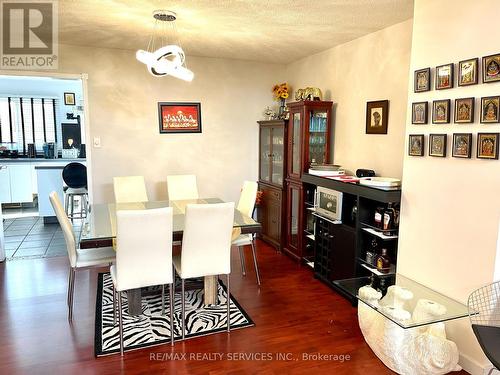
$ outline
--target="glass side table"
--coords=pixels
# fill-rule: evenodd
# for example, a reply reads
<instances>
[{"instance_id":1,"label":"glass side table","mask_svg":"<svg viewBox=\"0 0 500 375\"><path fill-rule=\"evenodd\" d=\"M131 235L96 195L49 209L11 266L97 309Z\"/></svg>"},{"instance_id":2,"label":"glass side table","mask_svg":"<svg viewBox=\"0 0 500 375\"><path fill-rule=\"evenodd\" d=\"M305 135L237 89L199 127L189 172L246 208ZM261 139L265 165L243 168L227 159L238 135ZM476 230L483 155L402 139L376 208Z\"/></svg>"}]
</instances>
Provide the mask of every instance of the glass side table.
<instances>
[{"instance_id":1,"label":"glass side table","mask_svg":"<svg viewBox=\"0 0 500 375\"><path fill-rule=\"evenodd\" d=\"M358 318L360 329L367 343L380 360L389 368L399 374L444 374L462 369L458 364L459 356L458 348L454 342L446 338L445 326L444 322L469 316L469 312L466 305L446 296L400 274L395 275L383 281L388 284L381 288L377 285L372 284L373 279L369 277L363 277L334 281L337 287L358 300ZM381 291L376 289L382 289L386 295L382 296Z\"/></svg>"}]
</instances>

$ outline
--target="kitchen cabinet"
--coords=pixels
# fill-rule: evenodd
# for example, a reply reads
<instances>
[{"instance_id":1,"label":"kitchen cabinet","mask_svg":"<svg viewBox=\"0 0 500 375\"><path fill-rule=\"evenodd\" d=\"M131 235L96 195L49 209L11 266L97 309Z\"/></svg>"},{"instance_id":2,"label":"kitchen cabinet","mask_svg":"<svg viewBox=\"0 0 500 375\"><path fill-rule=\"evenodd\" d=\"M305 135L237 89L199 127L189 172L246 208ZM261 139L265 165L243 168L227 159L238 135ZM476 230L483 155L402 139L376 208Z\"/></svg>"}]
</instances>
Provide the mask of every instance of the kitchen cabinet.
<instances>
[{"instance_id":1,"label":"kitchen cabinet","mask_svg":"<svg viewBox=\"0 0 500 375\"><path fill-rule=\"evenodd\" d=\"M25 164L0 164L1 168L0 173L0 201L3 203L25 203L33 201L32 186L32 167L29 163Z\"/></svg>"},{"instance_id":2,"label":"kitchen cabinet","mask_svg":"<svg viewBox=\"0 0 500 375\"><path fill-rule=\"evenodd\" d=\"M258 220L261 224L262 228L260 235L263 240L269 243L278 249L281 249L281 241L282 209L282 189L273 187L260 183L259 184L259 189L262 193L261 203L258 209Z\"/></svg>"},{"instance_id":3,"label":"kitchen cabinet","mask_svg":"<svg viewBox=\"0 0 500 375\"><path fill-rule=\"evenodd\" d=\"M0 203L11 203L11 198L10 177L9 170L7 166L3 165L0 164Z\"/></svg>"}]
</instances>

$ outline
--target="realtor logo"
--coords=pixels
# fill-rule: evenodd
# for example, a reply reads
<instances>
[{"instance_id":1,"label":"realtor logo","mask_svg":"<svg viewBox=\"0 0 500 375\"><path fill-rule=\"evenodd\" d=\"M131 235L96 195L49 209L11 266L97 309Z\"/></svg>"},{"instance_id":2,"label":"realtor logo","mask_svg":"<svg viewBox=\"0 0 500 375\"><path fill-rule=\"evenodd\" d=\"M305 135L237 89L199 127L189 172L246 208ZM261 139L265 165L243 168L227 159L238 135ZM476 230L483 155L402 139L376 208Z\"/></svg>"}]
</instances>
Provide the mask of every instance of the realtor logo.
<instances>
[{"instance_id":1,"label":"realtor logo","mask_svg":"<svg viewBox=\"0 0 500 375\"><path fill-rule=\"evenodd\" d=\"M1 48L0 69L22 69L26 70L41 69L57 69L58 65L58 45L57 37L58 25L57 0L33 0L29 1L13 0L0 0L1 7Z\"/></svg>"}]
</instances>

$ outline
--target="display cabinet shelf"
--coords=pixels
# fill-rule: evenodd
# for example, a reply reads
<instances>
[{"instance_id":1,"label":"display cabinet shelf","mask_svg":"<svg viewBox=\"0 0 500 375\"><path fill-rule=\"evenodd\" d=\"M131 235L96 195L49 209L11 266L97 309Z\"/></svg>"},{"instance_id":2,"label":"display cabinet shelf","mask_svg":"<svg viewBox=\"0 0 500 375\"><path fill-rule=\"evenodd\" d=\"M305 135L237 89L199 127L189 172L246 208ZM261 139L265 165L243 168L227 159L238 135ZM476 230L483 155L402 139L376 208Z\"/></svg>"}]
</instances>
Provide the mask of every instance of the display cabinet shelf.
<instances>
[{"instance_id":1,"label":"display cabinet shelf","mask_svg":"<svg viewBox=\"0 0 500 375\"><path fill-rule=\"evenodd\" d=\"M374 266L370 264L361 258L357 258L360 265L368 270L372 273L376 275L381 277L394 275L396 272L396 266L393 264L391 264L389 269L384 270L388 272L382 272L379 270Z\"/></svg>"},{"instance_id":2,"label":"display cabinet shelf","mask_svg":"<svg viewBox=\"0 0 500 375\"><path fill-rule=\"evenodd\" d=\"M383 233L372 228L368 227L363 227L362 230L383 240L393 240L398 238L398 235L395 234L391 235L386 235Z\"/></svg>"}]
</instances>

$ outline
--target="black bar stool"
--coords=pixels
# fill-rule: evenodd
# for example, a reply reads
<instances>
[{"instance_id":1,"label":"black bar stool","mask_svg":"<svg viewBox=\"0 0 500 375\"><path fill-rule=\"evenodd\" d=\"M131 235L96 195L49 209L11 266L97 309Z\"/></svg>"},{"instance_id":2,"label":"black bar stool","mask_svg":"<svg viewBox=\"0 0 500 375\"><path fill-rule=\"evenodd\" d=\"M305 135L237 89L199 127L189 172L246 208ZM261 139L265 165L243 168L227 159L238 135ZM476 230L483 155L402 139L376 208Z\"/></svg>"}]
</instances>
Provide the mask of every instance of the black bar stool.
<instances>
[{"instance_id":1,"label":"black bar stool","mask_svg":"<svg viewBox=\"0 0 500 375\"><path fill-rule=\"evenodd\" d=\"M75 218L83 218L87 217L88 207L87 172L86 166L80 163L73 162L66 165L63 170L62 174L63 182L67 185L64 189L65 193L65 211L67 216L72 220ZM75 213L74 210L75 197L79 197L80 203L79 212Z\"/></svg>"}]
</instances>

